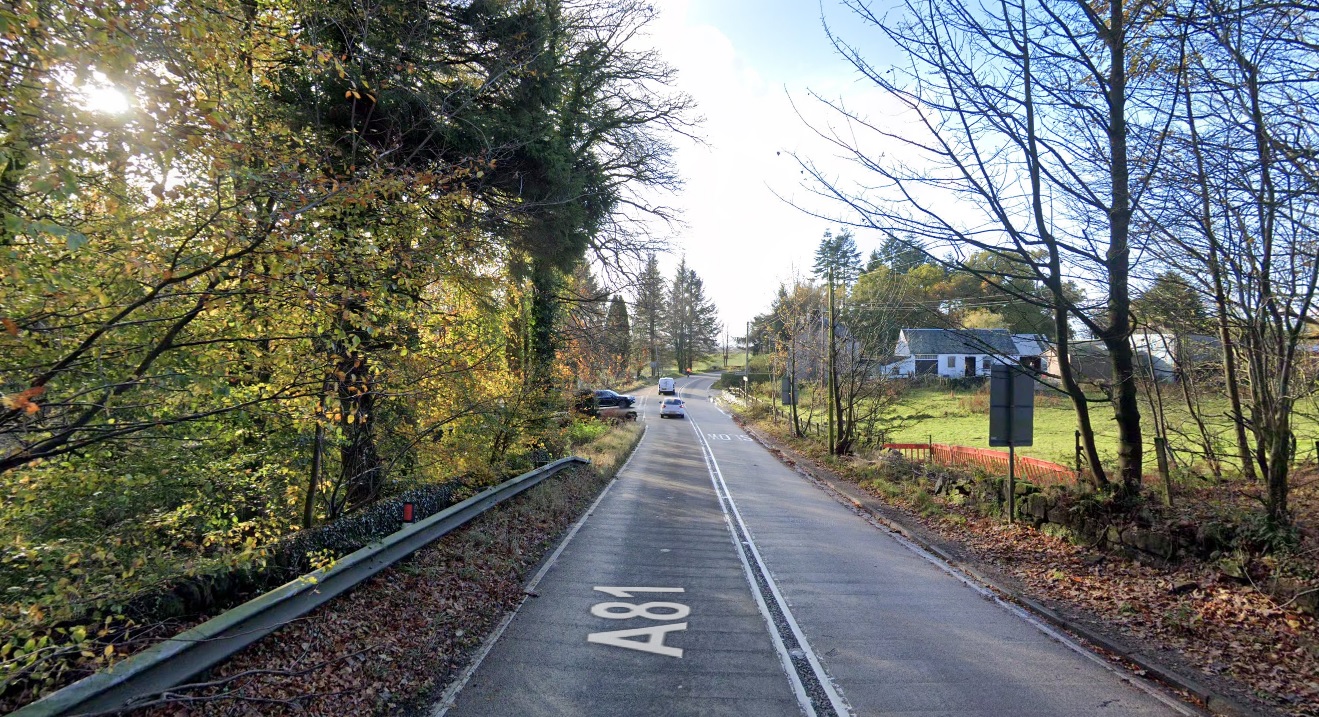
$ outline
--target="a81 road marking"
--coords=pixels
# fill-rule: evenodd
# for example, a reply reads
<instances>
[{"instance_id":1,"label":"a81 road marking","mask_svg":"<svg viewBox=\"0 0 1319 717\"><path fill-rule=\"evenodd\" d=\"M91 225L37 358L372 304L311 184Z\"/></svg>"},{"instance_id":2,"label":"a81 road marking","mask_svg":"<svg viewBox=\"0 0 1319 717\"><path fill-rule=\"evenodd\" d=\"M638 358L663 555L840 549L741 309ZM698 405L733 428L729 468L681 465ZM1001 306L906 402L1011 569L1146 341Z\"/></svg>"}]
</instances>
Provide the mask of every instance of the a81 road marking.
<instances>
[{"instance_id":1,"label":"a81 road marking","mask_svg":"<svg viewBox=\"0 0 1319 717\"><path fill-rule=\"evenodd\" d=\"M588 642L613 646L678 658L682 657L683 649L664 645L667 633L686 630L687 622L656 625L650 627L591 633L587 635ZM637 604L633 603L611 601L599 603L591 607L591 613L597 617L617 620L641 618L657 621L669 621L685 618L690 612L690 607L680 603L656 601ZM639 593L683 593L684 588L628 587L596 586L595 590L619 598L632 598Z\"/></svg>"}]
</instances>

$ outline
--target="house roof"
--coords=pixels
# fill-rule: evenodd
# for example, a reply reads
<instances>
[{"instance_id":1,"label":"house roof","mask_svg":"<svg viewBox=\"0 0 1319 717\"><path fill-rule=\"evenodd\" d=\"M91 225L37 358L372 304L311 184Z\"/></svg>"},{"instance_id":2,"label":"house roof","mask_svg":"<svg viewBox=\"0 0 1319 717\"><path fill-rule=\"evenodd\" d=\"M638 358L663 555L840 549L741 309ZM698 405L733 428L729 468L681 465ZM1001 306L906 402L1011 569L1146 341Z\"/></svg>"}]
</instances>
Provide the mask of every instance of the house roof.
<instances>
[{"instance_id":1,"label":"house roof","mask_svg":"<svg viewBox=\"0 0 1319 717\"><path fill-rule=\"evenodd\" d=\"M1216 349L1221 348L1221 341L1219 337L1211 334L1198 334L1190 333L1176 334L1168 332L1148 331L1139 331L1132 334L1133 343L1138 349L1144 348L1147 343L1152 348L1162 348L1170 350L1180 343L1183 348Z\"/></svg>"},{"instance_id":2,"label":"house roof","mask_svg":"<svg viewBox=\"0 0 1319 717\"><path fill-rule=\"evenodd\" d=\"M902 333L905 337L911 354L983 354L1018 355L1017 348L1010 333L1004 329L903 329Z\"/></svg>"},{"instance_id":3,"label":"house roof","mask_svg":"<svg viewBox=\"0 0 1319 717\"><path fill-rule=\"evenodd\" d=\"M1038 334L1013 334L1012 339L1017 349L1017 353L1023 356L1040 356L1045 352L1048 341L1045 336Z\"/></svg>"}]
</instances>

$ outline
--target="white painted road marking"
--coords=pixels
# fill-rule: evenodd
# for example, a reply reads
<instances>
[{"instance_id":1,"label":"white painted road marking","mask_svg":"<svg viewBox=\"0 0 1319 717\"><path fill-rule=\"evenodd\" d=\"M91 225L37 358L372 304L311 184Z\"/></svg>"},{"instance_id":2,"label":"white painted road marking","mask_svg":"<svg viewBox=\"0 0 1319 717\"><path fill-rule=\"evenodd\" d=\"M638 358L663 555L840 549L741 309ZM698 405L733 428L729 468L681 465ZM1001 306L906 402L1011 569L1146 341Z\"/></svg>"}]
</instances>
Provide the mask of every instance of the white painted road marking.
<instances>
[{"instance_id":1,"label":"white painted road marking","mask_svg":"<svg viewBox=\"0 0 1319 717\"><path fill-rule=\"evenodd\" d=\"M633 597L633 593L683 593L685 588L666 588L644 587L617 587L597 586L592 589L615 597L624 598L629 598ZM662 549L662 552L668 552L668 549Z\"/></svg>"},{"instance_id":2,"label":"white painted road marking","mask_svg":"<svg viewBox=\"0 0 1319 717\"><path fill-rule=\"evenodd\" d=\"M639 628L589 633L586 640L590 643L606 645L678 658L683 657L683 649L663 644L668 633L687 630L687 622ZM640 618L658 621L670 621L686 618L690 613L690 606L674 602L649 602L638 604L622 602L605 602L592 605L590 612L597 617L614 620ZM621 587L597 586L593 589L618 598L633 598L635 593L683 593L684 588L660 587Z\"/></svg>"},{"instance_id":3,"label":"white painted road marking","mask_svg":"<svg viewBox=\"0 0 1319 717\"><path fill-rule=\"evenodd\" d=\"M652 653L680 659L683 655L683 649L665 645L664 640L668 632L687 630L687 622L674 624L658 625L651 627L592 633L588 634L588 642ZM643 642L632 638L645 637Z\"/></svg>"},{"instance_id":4,"label":"white painted road marking","mask_svg":"<svg viewBox=\"0 0 1319 717\"><path fill-rule=\"evenodd\" d=\"M660 602L656 601L638 604L622 602L604 602L592 606L591 613L596 617L619 620L639 617L659 621L666 621L685 618L690 612L690 607L680 603L672 602ZM652 612L655 610L665 610L670 612Z\"/></svg>"},{"instance_id":5,"label":"white painted road marking","mask_svg":"<svg viewBox=\"0 0 1319 717\"><path fill-rule=\"evenodd\" d=\"M647 436L646 427L643 425L641 438L630 455L611 480L572 527L559 545L525 586L523 597L513 609L507 613L493 631L482 643L476 654L457 680L452 682L431 710L430 717L445 717L454 704L457 696L467 684L505 632L529 595L533 594L536 588L586 522L625 472L644 444Z\"/></svg>"},{"instance_id":6,"label":"white painted road marking","mask_svg":"<svg viewBox=\"0 0 1319 717\"><path fill-rule=\"evenodd\" d=\"M836 688L822 666L793 615L762 558L723 478L712 450L699 426L692 420L692 427L699 441L720 506L755 600L765 620L783 666L791 681L800 706L809 717L818 715L792 662L777 626L762 595L750 565L750 558L755 560L777 606L803 653L835 714L841 717L850 716L853 712ZM746 542L739 540L734 521L740 526Z\"/></svg>"}]
</instances>

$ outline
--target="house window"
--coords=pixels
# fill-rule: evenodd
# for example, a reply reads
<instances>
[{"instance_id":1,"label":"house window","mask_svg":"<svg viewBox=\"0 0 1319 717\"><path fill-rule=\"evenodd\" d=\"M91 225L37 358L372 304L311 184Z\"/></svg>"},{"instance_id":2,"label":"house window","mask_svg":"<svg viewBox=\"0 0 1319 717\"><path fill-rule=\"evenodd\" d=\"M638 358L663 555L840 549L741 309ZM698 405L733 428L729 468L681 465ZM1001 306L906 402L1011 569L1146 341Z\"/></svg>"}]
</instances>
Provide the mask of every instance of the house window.
<instances>
[{"instance_id":1,"label":"house window","mask_svg":"<svg viewBox=\"0 0 1319 717\"><path fill-rule=\"evenodd\" d=\"M937 354L917 354L913 356L917 360L928 360L937 361Z\"/></svg>"},{"instance_id":2,"label":"house window","mask_svg":"<svg viewBox=\"0 0 1319 717\"><path fill-rule=\"evenodd\" d=\"M986 371L990 370L991 366L991 360L989 356L983 356L981 363L982 370Z\"/></svg>"},{"instance_id":3,"label":"house window","mask_svg":"<svg viewBox=\"0 0 1319 717\"><path fill-rule=\"evenodd\" d=\"M957 367L957 357L954 355L948 355L946 361L946 367L952 369Z\"/></svg>"}]
</instances>

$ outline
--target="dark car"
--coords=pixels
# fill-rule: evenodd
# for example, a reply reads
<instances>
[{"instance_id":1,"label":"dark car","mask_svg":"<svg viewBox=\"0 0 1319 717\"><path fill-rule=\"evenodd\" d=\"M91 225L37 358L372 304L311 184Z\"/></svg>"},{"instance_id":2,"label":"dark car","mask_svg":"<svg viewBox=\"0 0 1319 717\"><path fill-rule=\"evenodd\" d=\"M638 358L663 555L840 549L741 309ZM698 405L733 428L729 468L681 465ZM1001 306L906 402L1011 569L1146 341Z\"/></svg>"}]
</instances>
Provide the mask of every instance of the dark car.
<instances>
[{"instance_id":1,"label":"dark car","mask_svg":"<svg viewBox=\"0 0 1319 717\"><path fill-rule=\"evenodd\" d=\"M633 397L623 396L611 391L612 396L601 396L599 391L581 390L574 401L574 409L581 414L603 419L637 420L637 410L632 407Z\"/></svg>"},{"instance_id":2,"label":"dark car","mask_svg":"<svg viewBox=\"0 0 1319 717\"><path fill-rule=\"evenodd\" d=\"M628 408L633 406L636 400L634 396L623 395L608 389L598 389L593 392L600 407L615 407Z\"/></svg>"}]
</instances>

